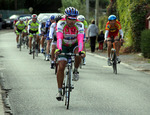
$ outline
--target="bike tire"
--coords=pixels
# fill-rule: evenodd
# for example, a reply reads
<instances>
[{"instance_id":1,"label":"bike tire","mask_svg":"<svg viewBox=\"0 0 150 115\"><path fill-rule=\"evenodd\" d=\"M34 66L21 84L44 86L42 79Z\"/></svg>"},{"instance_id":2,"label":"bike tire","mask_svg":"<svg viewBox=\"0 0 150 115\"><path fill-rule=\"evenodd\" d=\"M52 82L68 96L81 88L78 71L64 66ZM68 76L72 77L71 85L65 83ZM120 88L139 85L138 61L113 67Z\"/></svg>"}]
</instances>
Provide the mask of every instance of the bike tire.
<instances>
[{"instance_id":1,"label":"bike tire","mask_svg":"<svg viewBox=\"0 0 150 115\"><path fill-rule=\"evenodd\" d=\"M35 42L33 42L33 59L35 59Z\"/></svg>"},{"instance_id":2,"label":"bike tire","mask_svg":"<svg viewBox=\"0 0 150 115\"><path fill-rule=\"evenodd\" d=\"M19 44L20 51L21 51L22 39L20 36L20 44L19 42L20 46Z\"/></svg>"},{"instance_id":3,"label":"bike tire","mask_svg":"<svg viewBox=\"0 0 150 115\"><path fill-rule=\"evenodd\" d=\"M116 60L117 56L116 58L116 52L114 52L113 63L113 73L117 74L117 58Z\"/></svg>"},{"instance_id":4,"label":"bike tire","mask_svg":"<svg viewBox=\"0 0 150 115\"><path fill-rule=\"evenodd\" d=\"M69 68L68 79L68 92L67 105L66 104L67 108L68 110L69 108L70 98L71 86L71 71L72 73L71 68Z\"/></svg>"}]
</instances>

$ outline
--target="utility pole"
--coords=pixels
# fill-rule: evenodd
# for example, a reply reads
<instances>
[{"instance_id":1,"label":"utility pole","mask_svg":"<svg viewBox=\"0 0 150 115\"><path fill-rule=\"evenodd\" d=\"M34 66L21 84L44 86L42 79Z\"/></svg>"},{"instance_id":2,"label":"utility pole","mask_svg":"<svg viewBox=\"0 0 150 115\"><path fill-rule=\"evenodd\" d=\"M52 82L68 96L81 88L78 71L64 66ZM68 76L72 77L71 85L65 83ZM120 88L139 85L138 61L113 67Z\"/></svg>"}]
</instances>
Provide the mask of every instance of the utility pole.
<instances>
[{"instance_id":1,"label":"utility pole","mask_svg":"<svg viewBox=\"0 0 150 115\"><path fill-rule=\"evenodd\" d=\"M86 0L86 20L89 20L89 0Z\"/></svg>"},{"instance_id":2,"label":"utility pole","mask_svg":"<svg viewBox=\"0 0 150 115\"><path fill-rule=\"evenodd\" d=\"M95 5L95 23L98 27L98 14L99 4L99 0L96 0Z\"/></svg>"}]
</instances>

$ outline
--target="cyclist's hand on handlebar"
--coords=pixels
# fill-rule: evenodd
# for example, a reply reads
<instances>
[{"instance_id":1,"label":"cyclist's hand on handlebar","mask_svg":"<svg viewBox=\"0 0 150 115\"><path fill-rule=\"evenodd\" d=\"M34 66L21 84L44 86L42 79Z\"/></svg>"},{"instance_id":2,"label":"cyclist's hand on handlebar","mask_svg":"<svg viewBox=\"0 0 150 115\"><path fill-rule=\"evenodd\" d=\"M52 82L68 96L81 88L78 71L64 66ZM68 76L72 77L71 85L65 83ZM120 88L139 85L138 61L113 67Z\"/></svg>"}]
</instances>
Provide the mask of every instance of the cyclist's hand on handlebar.
<instances>
[{"instance_id":1,"label":"cyclist's hand on handlebar","mask_svg":"<svg viewBox=\"0 0 150 115\"><path fill-rule=\"evenodd\" d=\"M86 53L84 52L86 51L81 51L80 50L79 55L84 58Z\"/></svg>"}]
</instances>

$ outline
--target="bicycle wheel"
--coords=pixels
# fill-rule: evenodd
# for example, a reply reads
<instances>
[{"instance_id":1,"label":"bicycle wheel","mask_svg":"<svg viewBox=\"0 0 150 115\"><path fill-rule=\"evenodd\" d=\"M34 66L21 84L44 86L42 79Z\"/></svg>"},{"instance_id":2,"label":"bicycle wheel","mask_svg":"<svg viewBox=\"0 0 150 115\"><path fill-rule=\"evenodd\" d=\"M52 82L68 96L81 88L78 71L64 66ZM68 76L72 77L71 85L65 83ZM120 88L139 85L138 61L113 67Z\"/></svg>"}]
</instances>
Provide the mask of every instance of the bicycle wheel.
<instances>
[{"instance_id":1,"label":"bicycle wheel","mask_svg":"<svg viewBox=\"0 0 150 115\"><path fill-rule=\"evenodd\" d=\"M70 98L71 86L71 68L69 68L68 78L66 90L66 99L65 104L66 102L66 108L69 109Z\"/></svg>"},{"instance_id":2,"label":"bicycle wheel","mask_svg":"<svg viewBox=\"0 0 150 115\"><path fill-rule=\"evenodd\" d=\"M20 51L21 51L22 39L20 35L19 47L20 47Z\"/></svg>"},{"instance_id":3,"label":"bicycle wheel","mask_svg":"<svg viewBox=\"0 0 150 115\"><path fill-rule=\"evenodd\" d=\"M114 52L113 59L113 71L116 75L117 73L117 63L116 56L116 52Z\"/></svg>"},{"instance_id":4,"label":"bicycle wheel","mask_svg":"<svg viewBox=\"0 0 150 115\"><path fill-rule=\"evenodd\" d=\"M33 59L35 59L35 40L33 43Z\"/></svg>"}]
</instances>

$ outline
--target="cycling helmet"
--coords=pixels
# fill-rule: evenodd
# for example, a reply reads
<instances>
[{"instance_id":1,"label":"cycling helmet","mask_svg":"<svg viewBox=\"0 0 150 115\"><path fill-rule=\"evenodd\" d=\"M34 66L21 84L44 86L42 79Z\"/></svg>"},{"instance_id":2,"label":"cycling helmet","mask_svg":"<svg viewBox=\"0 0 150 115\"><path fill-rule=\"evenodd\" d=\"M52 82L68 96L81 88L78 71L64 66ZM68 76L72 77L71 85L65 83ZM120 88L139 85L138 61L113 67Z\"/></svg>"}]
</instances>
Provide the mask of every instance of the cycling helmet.
<instances>
[{"instance_id":1,"label":"cycling helmet","mask_svg":"<svg viewBox=\"0 0 150 115\"><path fill-rule=\"evenodd\" d=\"M54 14L53 16L52 14L50 17L50 20L54 20L55 18Z\"/></svg>"},{"instance_id":2,"label":"cycling helmet","mask_svg":"<svg viewBox=\"0 0 150 115\"><path fill-rule=\"evenodd\" d=\"M66 16L70 16L75 17L79 15L79 11L75 8L73 7L69 7L65 9L65 14Z\"/></svg>"},{"instance_id":3,"label":"cycling helmet","mask_svg":"<svg viewBox=\"0 0 150 115\"><path fill-rule=\"evenodd\" d=\"M117 19L115 15L111 15L108 17L108 21L115 20Z\"/></svg>"},{"instance_id":4,"label":"cycling helmet","mask_svg":"<svg viewBox=\"0 0 150 115\"><path fill-rule=\"evenodd\" d=\"M63 18L62 17L61 15L57 15L55 19L56 23Z\"/></svg>"},{"instance_id":5,"label":"cycling helmet","mask_svg":"<svg viewBox=\"0 0 150 115\"><path fill-rule=\"evenodd\" d=\"M25 18L21 17L20 16L19 21L24 21L24 19Z\"/></svg>"},{"instance_id":6,"label":"cycling helmet","mask_svg":"<svg viewBox=\"0 0 150 115\"><path fill-rule=\"evenodd\" d=\"M85 18L83 15L80 15L76 18L82 22L86 19Z\"/></svg>"},{"instance_id":7,"label":"cycling helmet","mask_svg":"<svg viewBox=\"0 0 150 115\"><path fill-rule=\"evenodd\" d=\"M41 20L42 23L45 23L48 19L47 15L46 17L45 15Z\"/></svg>"},{"instance_id":8,"label":"cycling helmet","mask_svg":"<svg viewBox=\"0 0 150 115\"><path fill-rule=\"evenodd\" d=\"M33 13L32 18L37 18L37 16L38 15L34 14Z\"/></svg>"}]
</instances>

